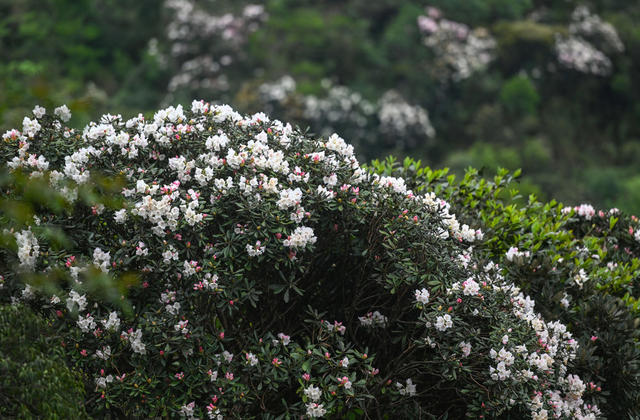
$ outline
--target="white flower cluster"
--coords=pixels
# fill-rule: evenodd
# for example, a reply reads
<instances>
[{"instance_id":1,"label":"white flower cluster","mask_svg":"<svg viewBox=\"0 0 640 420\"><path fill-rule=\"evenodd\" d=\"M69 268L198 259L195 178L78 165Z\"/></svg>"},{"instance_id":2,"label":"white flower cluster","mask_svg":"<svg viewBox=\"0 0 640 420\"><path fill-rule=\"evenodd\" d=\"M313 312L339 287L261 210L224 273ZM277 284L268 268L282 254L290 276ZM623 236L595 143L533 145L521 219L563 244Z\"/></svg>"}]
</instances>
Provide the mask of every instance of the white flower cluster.
<instances>
[{"instance_id":1,"label":"white flower cluster","mask_svg":"<svg viewBox=\"0 0 640 420\"><path fill-rule=\"evenodd\" d=\"M504 303L515 318L516 326L519 322L536 339L520 345L516 339L508 334L503 334L496 346L489 351L489 357L493 362L487 369L490 377L496 381L508 381L511 387L519 383L530 384L542 380L539 376L555 375L558 379L556 383L557 389L549 389L544 396L533 395L531 400L524 401L529 407L534 417L546 409L550 413L559 407L557 417L578 418L596 418L599 412L597 406L584 404L582 398L584 389L579 385L583 382L577 376L568 374L567 364L576 357L578 345L564 325L559 322L546 322L534 310L535 302L521 292L519 288L505 281L496 264L490 263L483 267L471 266L474 274L470 281L454 283L446 292L452 299L459 295L458 302L462 302L465 286L473 293L480 284L487 288L486 294L501 295ZM443 337L455 337L456 329L449 314L439 315L441 311L426 307L423 311L430 312L436 317L435 326L437 330L444 332ZM463 357L468 357L471 352L471 344L467 342L458 342ZM428 336L424 342L433 348L436 344ZM470 313L476 317L481 313L476 309ZM427 327L432 325L427 321Z\"/></svg>"},{"instance_id":2,"label":"white flower cluster","mask_svg":"<svg viewBox=\"0 0 640 420\"><path fill-rule=\"evenodd\" d=\"M398 92L390 90L383 95L378 102L378 116L380 123L380 130L390 136L402 139L408 143L410 139L417 138L423 140L435 137L435 130L431 123L427 110L417 105L412 105L406 102ZM413 141L406 146L414 147L417 145L417 141Z\"/></svg>"},{"instance_id":3,"label":"white flower cluster","mask_svg":"<svg viewBox=\"0 0 640 420\"><path fill-rule=\"evenodd\" d=\"M174 325L174 330L183 334L183 335L187 335L189 333L188 324L188 320L181 320L183 321L179 321L178 324Z\"/></svg>"},{"instance_id":4,"label":"white flower cluster","mask_svg":"<svg viewBox=\"0 0 640 420\"><path fill-rule=\"evenodd\" d=\"M27 270L32 271L35 267L36 262L39 255L39 251L40 247L37 239L30 229L14 233L18 248L18 252L17 253L21 268Z\"/></svg>"},{"instance_id":5,"label":"white flower cluster","mask_svg":"<svg viewBox=\"0 0 640 420\"><path fill-rule=\"evenodd\" d=\"M181 307L180 303L176 301L176 292L167 290L162 293L160 298L160 302L165 305L165 311L174 316L177 316L179 312Z\"/></svg>"},{"instance_id":6,"label":"white flower cluster","mask_svg":"<svg viewBox=\"0 0 640 420\"><path fill-rule=\"evenodd\" d=\"M180 206L180 210L183 212L184 220L188 225L193 226L203 220L203 214L197 212L199 205L198 199L200 194L189 188L187 198L187 202L185 205L184 202Z\"/></svg>"},{"instance_id":7,"label":"white flower cluster","mask_svg":"<svg viewBox=\"0 0 640 420\"><path fill-rule=\"evenodd\" d=\"M185 405L182 405L179 411L180 418L181 417L185 417L189 419L195 419L194 415L195 402L193 401Z\"/></svg>"},{"instance_id":8,"label":"white flower cluster","mask_svg":"<svg viewBox=\"0 0 640 420\"><path fill-rule=\"evenodd\" d=\"M127 214L126 209L122 209L117 211L114 213L114 221L119 224L123 224L127 219Z\"/></svg>"},{"instance_id":9,"label":"white flower cluster","mask_svg":"<svg viewBox=\"0 0 640 420\"><path fill-rule=\"evenodd\" d=\"M317 418L322 417L326 414L326 410L323 406L323 404L319 404L314 402L311 402L306 404L306 415L310 417L311 418Z\"/></svg>"},{"instance_id":10,"label":"white flower cluster","mask_svg":"<svg viewBox=\"0 0 640 420\"><path fill-rule=\"evenodd\" d=\"M87 168L89 160L93 157L99 157L102 153L102 151L91 146L80 149L71 155L65 157L65 162L64 173L66 176L79 184L83 184L88 182L90 178L90 172ZM97 137L102 135L100 132Z\"/></svg>"},{"instance_id":11,"label":"white flower cluster","mask_svg":"<svg viewBox=\"0 0 640 420\"><path fill-rule=\"evenodd\" d=\"M24 117L23 122L23 127L22 131L27 137L32 138L40 131L41 127L42 126L38 123L37 119L33 119L33 120L27 117Z\"/></svg>"},{"instance_id":12,"label":"white flower cluster","mask_svg":"<svg viewBox=\"0 0 640 420\"><path fill-rule=\"evenodd\" d=\"M113 381L113 375L110 374L106 376L107 377L103 376L97 377L95 380L96 387L102 389L106 388L108 383L114 382Z\"/></svg>"},{"instance_id":13,"label":"white flower cluster","mask_svg":"<svg viewBox=\"0 0 640 420\"><path fill-rule=\"evenodd\" d=\"M105 252L100 248L95 248L93 254L93 262L101 271L105 272L109 272L109 266L111 259L110 252Z\"/></svg>"},{"instance_id":14,"label":"white flower cluster","mask_svg":"<svg viewBox=\"0 0 640 420\"><path fill-rule=\"evenodd\" d=\"M399 382L396 382L396 387L401 395L410 396L415 396L416 394L416 387L415 385L410 378L408 378L405 385Z\"/></svg>"},{"instance_id":15,"label":"white flower cluster","mask_svg":"<svg viewBox=\"0 0 640 420\"><path fill-rule=\"evenodd\" d=\"M218 291L219 287L218 282L219 277L215 274L210 273L206 273L201 281L195 283L193 289L195 290L199 290Z\"/></svg>"},{"instance_id":16,"label":"white flower cluster","mask_svg":"<svg viewBox=\"0 0 640 420\"><path fill-rule=\"evenodd\" d=\"M589 278L584 269L581 268L578 273L573 276L573 282L581 289L582 289L584 285L589 279Z\"/></svg>"},{"instance_id":17,"label":"white flower cluster","mask_svg":"<svg viewBox=\"0 0 640 420\"><path fill-rule=\"evenodd\" d=\"M351 158L354 154L354 150L353 146L345 142L341 137L334 133L334 134L330 135L327 141L324 145L326 149L334 151L347 158Z\"/></svg>"},{"instance_id":18,"label":"white flower cluster","mask_svg":"<svg viewBox=\"0 0 640 420\"><path fill-rule=\"evenodd\" d=\"M378 177L374 175L374 179L377 179L378 184L382 187L390 188L396 193L404 195L412 195L412 191L407 189L404 178L399 178L388 176Z\"/></svg>"},{"instance_id":19,"label":"white flower cluster","mask_svg":"<svg viewBox=\"0 0 640 420\"><path fill-rule=\"evenodd\" d=\"M453 322L452 317L448 314L446 314L442 316L438 316L434 325L437 330L440 331L445 331L450 328L453 327Z\"/></svg>"},{"instance_id":20,"label":"white flower cluster","mask_svg":"<svg viewBox=\"0 0 640 420\"><path fill-rule=\"evenodd\" d=\"M469 278L462 283L463 290L463 294L467 296L475 296L479 294L480 286L473 278Z\"/></svg>"},{"instance_id":21,"label":"white flower cluster","mask_svg":"<svg viewBox=\"0 0 640 420\"><path fill-rule=\"evenodd\" d=\"M322 392L319 388L312 385L304 389L304 395L310 399L310 400L315 402L319 400L322 396Z\"/></svg>"},{"instance_id":22,"label":"white flower cluster","mask_svg":"<svg viewBox=\"0 0 640 420\"><path fill-rule=\"evenodd\" d=\"M299 187L294 189L287 189L281 190L279 194L281 196L277 202L278 207L281 209L287 209L291 207L296 207L301 203L302 197L302 192Z\"/></svg>"},{"instance_id":23,"label":"white flower cluster","mask_svg":"<svg viewBox=\"0 0 640 420\"><path fill-rule=\"evenodd\" d=\"M463 357L468 357L470 354L472 349L472 345L470 343L462 341L462 342L459 343L459 346L463 354Z\"/></svg>"},{"instance_id":24,"label":"white flower cluster","mask_svg":"<svg viewBox=\"0 0 640 420\"><path fill-rule=\"evenodd\" d=\"M245 355L247 363L252 367L257 365L259 361L257 357L252 353L250 352Z\"/></svg>"},{"instance_id":25,"label":"white flower cluster","mask_svg":"<svg viewBox=\"0 0 640 420\"><path fill-rule=\"evenodd\" d=\"M67 307L69 311L73 311L76 306L79 313L86 308L87 304L87 300L85 295L80 295L74 290L69 291L69 296L66 301Z\"/></svg>"},{"instance_id":26,"label":"white flower cluster","mask_svg":"<svg viewBox=\"0 0 640 420\"><path fill-rule=\"evenodd\" d=\"M85 333L89 332L95 328L96 324L93 317L89 314L88 314L84 317L80 316L77 322L78 327L80 328L83 333Z\"/></svg>"},{"instance_id":27,"label":"white flower cluster","mask_svg":"<svg viewBox=\"0 0 640 420\"><path fill-rule=\"evenodd\" d=\"M330 333L335 331L339 333L344 336L344 335L346 331L346 326L343 325L342 322L334 321L335 322L331 323L328 321L324 321L324 325Z\"/></svg>"},{"instance_id":28,"label":"white flower cluster","mask_svg":"<svg viewBox=\"0 0 640 420\"><path fill-rule=\"evenodd\" d=\"M418 16L418 28L424 36L424 44L432 49L436 55L444 77L450 77L455 81L466 79L476 72L484 69L493 58L496 42L484 28L476 28L471 30L467 25L442 18L441 11L432 7L427 7L427 15Z\"/></svg>"},{"instance_id":29,"label":"white flower cluster","mask_svg":"<svg viewBox=\"0 0 640 420\"><path fill-rule=\"evenodd\" d=\"M257 93L262 97L262 99L268 102L285 102L296 90L296 82L294 78L289 75L286 75L271 83L265 83L260 86Z\"/></svg>"},{"instance_id":30,"label":"white flower cluster","mask_svg":"<svg viewBox=\"0 0 640 420\"><path fill-rule=\"evenodd\" d=\"M383 327L387 326L388 318L380 313L381 312L377 311L369 312L363 316L359 317L358 318L362 326L367 327L377 327L375 326Z\"/></svg>"},{"instance_id":31,"label":"white flower cluster","mask_svg":"<svg viewBox=\"0 0 640 420\"><path fill-rule=\"evenodd\" d=\"M111 356L111 347L109 346L105 346L100 349L96 350L95 354L95 358L96 357L102 360L108 360Z\"/></svg>"},{"instance_id":32,"label":"white flower cluster","mask_svg":"<svg viewBox=\"0 0 640 420\"><path fill-rule=\"evenodd\" d=\"M428 290L425 288L421 288L423 289L415 290L415 297L416 301L424 305L428 303L430 295Z\"/></svg>"},{"instance_id":33,"label":"white flower cluster","mask_svg":"<svg viewBox=\"0 0 640 420\"><path fill-rule=\"evenodd\" d=\"M279 341L285 346L287 346L290 342L290 336L283 333L278 333L278 335L277 336Z\"/></svg>"},{"instance_id":34,"label":"white flower cluster","mask_svg":"<svg viewBox=\"0 0 640 420\"><path fill-rule=\"evenodd\" d=\"M116 331L119 329L120 325L120 320L117 313L118 312L112 311L107 319L101 321L106 331L107 330L112 330Z\"/></svg>"},{"instance_id":35,"label":"white flower cluster","mask_svg":"<svg viewBox=\"0 0 640 420\"><path fill-rule=\"evenodd\" d=\"M196 274L199 270L198 262L193 260L191 261L184 261L183 264L183 269L182 274L186 277L190 277Z\"/></svg>"},{"instance_id":36,"label":"white flower cluster","mask_svg":"<svg viewBox=\"0 0 640 420\"><path fill-rule=\"evenodd\" d=\"M530 256L530 252L528 251L521 251L516 247L510 247L506 254L505 255L507 260L511 262L515 262L521 264Z\"/></svg>"},{"instance_id":37,"label":"white flower cluster","mask_svg":"<svg viewBox=\"0 0 640 420\"><path fill-rule=\"evenodd\" d=\"M595 216L596 212L593 206L589 204L583 204L573 207L565 207L561 210L563 214L569 214L573 211L579 216L585 218L585 220L590 220Z\"/></svg>"},{"instance_id":38,"label":"white flower cluster","mask_svg":"<svg viewBox=\"0 0 640 420\"><path fill-rule=\"evenodd\" d=\"M173 207L172 204L179 196L177 189L168 194L163 195L160 199L154 199L152 195L157 192L157 188L149 191L149 195L144 195L141 200L135 203L135 208L131 210L132 214L143 218L154 224L151 230L155 234L162 237L166 234L165 229L175 230L178 225L178 221L180 214L180 206Z\"/></svg>"},{"instance_id":39,"label":"white flower cluster","mask_svg":"<svg viewBox=\"0 0 640 420\"><path fill-rule=\"evenodd\" d=\"M142 355L146 355L146 347L142 340L142 330L138 329L137 328L134 332L132 328L127 332L122 332L121 336L124 340L128 341L130 345L132 350L136 353Z\"/></svg>"},{"instance_id":40,"label":"white flower cluster","mask_svg":"<svg viewBox=\"0 0 640 420\"><path fill-rule=\"evenodd\" d=\"M251 33L255 32L267 18L263 4L247 4L240 8L240 13L230 13L235 9L223 10L217 2L209 1L179 0L167 0L165 4L166 11L171 17L167 26L166 36L170 44L170 57L165 57L159 54L155 43L151 43L149 50L162 64L171 59L180 65L180 69L172 78L168 87L170 92L188 89L192 91L206 89L213 91L223 91L228 89L229 84L228 80L229 68L237 60L242 60L241 49Z\"/></svg>"},{"instance_id":41,"label":"white flower cluster","mask_svg":"<svg viewBox=\"0 0 640 420\"><path fill-rule=\"evenodd\" d=\"M579 5L572 14L572 20L569 26L569 36L557 36L555 46L559 63L565 67L584 73L605 76L610 74L612 70L612 61L605 53L619 53L625 49L614 27L601 19L598 15L591 14L586 6Z\"/></svg>"},{"instance_id":42,"label":"white flower cluster","mask_svg":"<svg viewBox=\"0 0 640 420\"><path fill-rule=\"evenodd\" d=\"M317 237L315 236L312 228L303 226L298 226L294 231L288 238L283 241L284 246L296 249L300 249L305 248L308 244L313 244L317 241Z\"/></svg>"},{"instance_id":43,"label":"white flower cluster","mask_svg":"<svg viewBox=\"0 0 640 420\"><path fill-rule=\"evenodd\" d=\"M584 73L606 76L611 72L612 64L610 59L602 52L597 49L587 41L578 37L557 37L555 45L558 62L565 67Z\"/></svg>"},{"instance_id":44,"label":"white flower cluster","mask_svg":"<svg viewBox=\"0 0 640 420\"><path fill-rule=\"evenodd\" d=\"M69 109L65 104L54 109L54 115L55 115L60 118L63 122L65 122L69 121L72 115ZM45 113L43 108L41 109L37 109L39 110L34 109L34 115L38 110L41 114Z\"/></svg>"},{"instance_id":45,"label":"white flower cluster","mask_svg":"<svg viewBox=\"0 0 640 420\"><path fill-rule=\"evenodd\" d=\"M326 122L325 130L331 130L336 124L345 123L358 127L365 127L370 117L374 115L375 111L375 105L366 100L358 93L344 86L333 85L329 80L324 80L322 83L327 92L325 97L309 96L304 97L303 116L310 120ZM326 131L322 134L328 134Z\"/></svg>"},{"instance_id":46,"label":"white flower cluster","mask_svg":"<svg viewBox=\"0 0 640 420\"><path fill-rule=\"evenodd\" d=\"M601 44L604 49L613 52L620 52L624 51L624 46L615 28L610 23L603 21L601 17L595 14L591 13L589 9L584 5L578 5L571 15L571 22L569 26L569 30L570 34L590 39Z\"/></svg>"},{"instance_id":47,"label":"white flower cluster","mask_svg":"<svg viewBox=\"0 0 640 420\"><path fill-rule=\"evenodd\" d=\"M291 103L298 104L301 108L303 118L318 132L323 135L329 135L334 131L339 130L347 134L352 142L361 143L384 143L402 147L414 147L420 144L424 144L434 137L435 131L430 121L428 111L418 105L411 105L395 90L386 91L375 103L367 100L357 93L345 86L334 85L330 80L322 80L322 86L325 91L322 96L296 94L296 82L291 76L287 75L271 83L265 83L259 87L260 99L269 111L286 113ZM380 133L380 138L373 138L371 133Z\"/></svg>"},{"instance_id":48,"label":"white flower cluster","mask_svg":"<svg viewBox=\"0 0 640 420\"><path fill-rule=\"evenodd\" d=\"M170 264L172 260L173 261L177 261L179 256L179 255L176 249L171 245L169 245L167 249L162 253L162 256L164 264Z\"/></svg>"},{"instance_id":49,"label":"white flower cluster","mask_svg":"<svg viewBox=\"0 0 640 420\"><path fill-rule=\"evenodd\" d=\"M46 171L49 167L49 163L44 156L40 155L40 156L28 152L30 145L28 142L21 141L18 156L14 157L11 161L7 162L7 166L12 169L25 168L36 169L36 171L32 172L30 176L35 177L41 175L42 171ZM3 138L6 139L15 140L14 136L20 139L20 133L16 130L12 130L4 134Z\"/></svg>"},{"instance_id":50,"label":"white flower cluster","mask_svg":"<svg viewBox=\"0 0 640 420\"><path fill-rule=\"evenodd\" d=\"M498 353L493 349L490 350L490 357L498 362L496 367L490 367L490 373L491 377L495 380L499 380L503 381L511 376L511 371L507 368L513 364L515 359L512 353L508 351L503 347Z\"/></svg>"}]
</instances>

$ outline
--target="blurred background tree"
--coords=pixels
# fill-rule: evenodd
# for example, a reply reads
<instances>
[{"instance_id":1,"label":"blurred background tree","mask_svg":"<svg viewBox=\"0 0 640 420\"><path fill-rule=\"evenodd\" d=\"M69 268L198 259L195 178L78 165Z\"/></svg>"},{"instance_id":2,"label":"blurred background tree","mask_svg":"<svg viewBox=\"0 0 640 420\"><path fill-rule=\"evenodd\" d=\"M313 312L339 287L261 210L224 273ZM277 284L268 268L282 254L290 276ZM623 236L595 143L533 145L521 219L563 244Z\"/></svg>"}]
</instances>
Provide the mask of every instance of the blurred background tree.
<instances>
[{"instance_id":1,"label":"blurred background tree","mask_svg":"<svg viewBox=\"0 0 640 420\"><path fill-rule=\"evenodd\" d=\"M244 112L268 111L274 117L293 122L319 135L335 129L356 146L363 161L391 154L419 158L433 166L449 165L458 174L469 164L491 173L499 166L524 169L523 190L572 204L588 201L600 206L616 206L632 212L640 212L640 24L640 3L620 0L515 0L347 1L269 0L259 4L238 0L143 0L133 3L122 0L0 0L0 129L18 127L22 117L37 103L48 107L68 103L79 125L115 109L129 117L135 111L198 98L228 103Z\"/></svg>"}]
</instances>

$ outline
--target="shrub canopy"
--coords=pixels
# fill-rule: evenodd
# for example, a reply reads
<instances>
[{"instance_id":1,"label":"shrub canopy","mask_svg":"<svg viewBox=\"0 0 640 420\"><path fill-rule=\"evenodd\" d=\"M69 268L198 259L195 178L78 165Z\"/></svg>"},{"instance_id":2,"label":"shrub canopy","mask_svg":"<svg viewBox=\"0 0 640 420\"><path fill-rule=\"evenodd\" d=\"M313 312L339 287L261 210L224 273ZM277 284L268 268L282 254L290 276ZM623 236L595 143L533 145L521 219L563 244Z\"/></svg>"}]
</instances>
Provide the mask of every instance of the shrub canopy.
<instances>
[{"instance_id":1,"label":"shrub canopy","mask_svg":"<svg viewBox=\"0 0 640 420\"><path fill-rule=\"evenodd\" d=\"M518 274L497 264L503 253L485 233L458 220L451 204L422 187L412 190L403 178L370 173L359 165L351 146L337 135L315 140L289 125L260 114L241 116L229 107L194 101L189 111L177 106L158 111L151 120L106 115L80 132L63 125L70 115L64 106L50 115L40 108L24 120L22 129L6 132L0 154L10 172L31 182L44 181L53 188L52 200L61 206L35 205L23 220L4 215L2 262L3 300L25 301L50 320L61 336L68 364L84 371L88 413L97 416L257 417L261 416L354 417L489 416L595 418L600 414L598 378L583 380L574 368L579 342L562 322L538 314L534 301L521 290ZM5 185L7 197L24 202L29 190ZM509 248L505 258L513 262L528 261L530 253ZM114 283L122 288L122 297L108 294L101 285ZM41 272L57 281L58 289L43 287ZM462 216L479 224L482 219L469 213Z\"/></svg>"}]
</instances>

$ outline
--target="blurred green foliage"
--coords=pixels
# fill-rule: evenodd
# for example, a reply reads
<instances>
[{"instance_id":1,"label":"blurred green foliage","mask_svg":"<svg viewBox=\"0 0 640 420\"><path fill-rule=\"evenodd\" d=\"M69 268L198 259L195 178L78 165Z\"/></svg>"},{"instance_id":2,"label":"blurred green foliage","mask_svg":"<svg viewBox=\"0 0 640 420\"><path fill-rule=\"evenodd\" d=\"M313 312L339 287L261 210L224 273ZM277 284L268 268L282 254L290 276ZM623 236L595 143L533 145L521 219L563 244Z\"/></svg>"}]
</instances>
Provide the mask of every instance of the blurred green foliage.
<instances>
[{"instance_id":1,"label":"blurred green foliage","mask_svg":"<svg viewBox=\"0 0 640 420\"><path fill-rule=\"evenodd\" d=\"M5 418L75 419L88 418L84 408L85 391L81 375L67 367L59 338L43 319L37 316L26 306L0 305L0 417Z\"/></svg>"},{"instance_id":2,"label":"blurred green foliage","mask_svg":"<svg viewBox=\"0 0 640 420\"><path fill-rule=\"evenodd\" d=\"M70 227L76 226L79 218L87 217L93 206L101 205L107 208L117 208L122 205L123 198L120 193L124 184L121 177L107 177L96 173L92 174L88 183L77 187L78 202L71 203L68 198L50 186L48 174L41 177L31 177L19 171L9 172L6 167L0 168L0 191L12 191L12 194L0 195L0 225L3 229L0 233L0 258L2 262L11 261L11 256L17 249L16 242L13 233L27 228L43 236L51 245L51 252L45 256L45 265L48 257L53 259L64 256L71 250L85 249L88 243L68 235ZM108 276L98 269L90 269L86 274L86 281L76 287L94 298L110 303L127 314L132 313L131 304L125 297L130 287L139 284L138 274L131 272L118 276ZM13 280L10 275L2 279L6 282L1 287L22 287L26 284L49 295L58 294L72 282L68 274L58 269L52 269L45 272L22 273ZM42 225L36 215L43 213L67 219L68 224L50 224ZM58 144L58 153L64 153L65 148ZM0 152L0 156L7 156Z\"/></svg>"}]
</instances>

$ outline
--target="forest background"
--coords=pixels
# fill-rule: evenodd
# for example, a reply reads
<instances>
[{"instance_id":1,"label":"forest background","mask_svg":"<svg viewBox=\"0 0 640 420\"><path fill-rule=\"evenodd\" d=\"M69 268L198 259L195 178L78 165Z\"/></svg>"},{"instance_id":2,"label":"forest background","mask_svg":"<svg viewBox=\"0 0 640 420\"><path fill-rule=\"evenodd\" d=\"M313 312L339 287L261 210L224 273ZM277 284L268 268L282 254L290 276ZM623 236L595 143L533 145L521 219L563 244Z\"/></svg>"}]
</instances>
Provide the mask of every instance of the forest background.
<instances>
[{"instance_id":1,"label":"forest background","mask_svg":"<svg viewBox=\"0 0 640 420\"><path fill-rule=\"evenodd\" d=\"M623 0L572 1L564 0L513 0L349 1L269 0L259 4L245 1L138 0L0 0L0 131L19 126L21 120L37 103L50 109L66 102L72 110L75 126L97 118L104 112L116 110L128 118L143 109L148 111L197 98L228 104L243 112L264 111L320 135L336 131L356 147L361 162L392 155L417 158L434 167L448 166L455 174L472 165L492 175L498 166L525 171L519 188L544 200L555 198L570 206L588 201L598 207L616 207L632 213L640 211L640 3Z\"/></svg>"}]
</instances>

